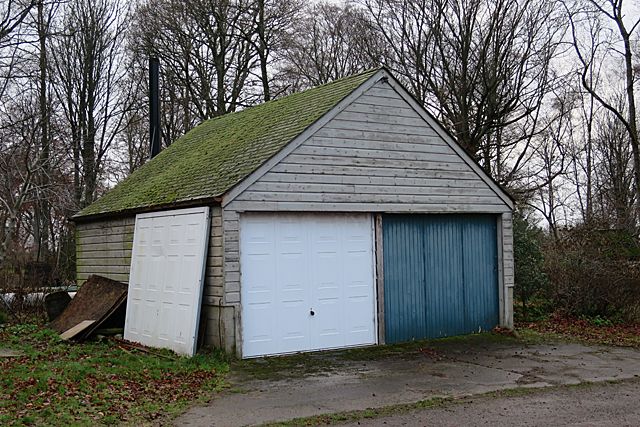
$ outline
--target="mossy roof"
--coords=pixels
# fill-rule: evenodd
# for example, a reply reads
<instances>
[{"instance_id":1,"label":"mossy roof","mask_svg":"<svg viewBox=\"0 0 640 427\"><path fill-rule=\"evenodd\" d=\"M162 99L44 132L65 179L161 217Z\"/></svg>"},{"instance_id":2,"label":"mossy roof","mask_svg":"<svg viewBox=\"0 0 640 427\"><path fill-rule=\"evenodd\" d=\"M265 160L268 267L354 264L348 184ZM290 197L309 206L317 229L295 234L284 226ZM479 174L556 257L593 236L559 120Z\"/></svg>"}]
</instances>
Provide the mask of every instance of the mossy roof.
<instances>
[{"instance_id":1,"label":"mossy roof","mask_svg":"<svg viewBox=\"0 0 640 427\"><path fill-rule=\"evenodd\" d=\"M205 121L184 135L96 201L75 215L74 219L129 211L146 210L156 207L219 197L240 182L278 152L379 70L374 69L233 113Z\"/></svg>"}]
</instances>

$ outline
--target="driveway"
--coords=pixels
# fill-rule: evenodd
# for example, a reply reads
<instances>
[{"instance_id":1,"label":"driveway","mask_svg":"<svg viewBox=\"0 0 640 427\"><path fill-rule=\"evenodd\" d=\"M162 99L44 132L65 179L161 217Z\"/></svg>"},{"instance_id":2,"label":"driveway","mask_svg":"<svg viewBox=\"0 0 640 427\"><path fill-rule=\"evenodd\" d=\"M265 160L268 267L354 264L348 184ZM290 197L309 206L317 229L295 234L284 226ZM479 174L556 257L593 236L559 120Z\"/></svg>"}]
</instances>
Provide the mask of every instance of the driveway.
<instances>
[{"instance_id":1,"label":"driveway","mask_svg":"<svg viewBox=\"0 0 640 427\"><path fill-rule=\"evenodd\" d=\"M393 426L519 426L538 426L542 427L555 426L587 426L591 427L602 426L620 427L625 426L637 427L640 423L640 406L638 402L640 395L640 381L630 380L620 383L598 383L576 388L546 388L534 393L522 396L469 398L455 404L442 407L422 410L406 411L389 416L363 420L345 425L354 426L363 425L384 427Z\"/></svg>"},{"instance_id":2,"label":"driveway","mask_svg":"<svg viewBox=\"0 0 640 427\"><path fill-rule=\"evenodd\" d=\"M604 382L637 378L640 374L640 351L624 348L589 346L570 343L552 343L532 344L496 335L485 334L474 336L405 345L320 353L238 362L232 369L231 388L213 399L208 406L193 408L176 420L176 425L205 426L230 426L253 425L310 416L412 403L437 397L461 397L514 388L572 385L588 382Z\"/></svg>"}]
</instances>

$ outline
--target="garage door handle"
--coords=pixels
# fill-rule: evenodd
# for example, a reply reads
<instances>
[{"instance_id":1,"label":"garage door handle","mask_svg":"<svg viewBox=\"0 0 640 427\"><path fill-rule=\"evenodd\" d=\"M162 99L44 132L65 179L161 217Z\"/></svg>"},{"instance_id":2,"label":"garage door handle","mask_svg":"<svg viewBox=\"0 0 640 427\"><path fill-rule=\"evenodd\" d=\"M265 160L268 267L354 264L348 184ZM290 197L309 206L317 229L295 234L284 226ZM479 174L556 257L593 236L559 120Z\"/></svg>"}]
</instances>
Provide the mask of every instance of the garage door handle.
<instances>
[{"instance_id":1,"label":"garage door handle","mask_svg":"<svg viewBox=\"0 0 640 427\"><path fill-rule=\"evenodd\" d=\"M310 315L313 316L315 315L315 311L314 313L313 309L310 310Z\"/></svg>"}]
</instances>

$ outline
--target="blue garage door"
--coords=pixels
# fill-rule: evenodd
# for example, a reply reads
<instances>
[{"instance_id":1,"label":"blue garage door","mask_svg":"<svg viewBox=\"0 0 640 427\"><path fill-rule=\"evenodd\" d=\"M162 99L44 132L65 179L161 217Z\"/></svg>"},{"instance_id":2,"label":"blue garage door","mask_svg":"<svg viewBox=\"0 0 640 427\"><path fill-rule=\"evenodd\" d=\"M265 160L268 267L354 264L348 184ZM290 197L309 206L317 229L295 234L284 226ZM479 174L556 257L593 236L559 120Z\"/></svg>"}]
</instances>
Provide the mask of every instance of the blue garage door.
<instances>
[{"instance_id":1,"label":"blue garage door","mask_svg":"<svg viewBox=\"0 0 640 427\"><path fill-rule=\"evenodd\" d=\"M499 298L498 293L496 216L490 215L384 215L383 220L384 302L385 314L385 338L387 343L401 342L416 339L443 337L490 330L499 323Z\"/></svg>"}]
</instances>

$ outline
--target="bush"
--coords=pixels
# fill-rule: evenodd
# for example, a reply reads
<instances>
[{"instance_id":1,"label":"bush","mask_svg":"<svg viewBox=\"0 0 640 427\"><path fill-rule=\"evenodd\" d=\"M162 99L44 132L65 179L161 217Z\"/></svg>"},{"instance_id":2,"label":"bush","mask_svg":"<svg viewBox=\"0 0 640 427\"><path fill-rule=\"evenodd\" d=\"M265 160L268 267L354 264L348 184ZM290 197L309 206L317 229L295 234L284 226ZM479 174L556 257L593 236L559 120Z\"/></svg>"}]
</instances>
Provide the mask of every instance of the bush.
<instances>
[{"instance_id":1,"label":"bush","mask_svg":"<svg viewBox=\"0 0 640 427\"><path fill-rule=\"evenodd\" d=\"M583 227L577 227L563 233L560 241L548 244L545 250L545 270L551 282L550 295L556 307L572 315L606 319L613 318L620 318L627 321L640 321L640 246L633 235L624 230L594 229Z\"/></svg>"},{"instance_id":2,"label":"bush","mask_svg":"<svg viewBox=\"0 0 640 427\"><path fill-rule=\"evenodd\" d=\"M515 297L522 303L522 315L526 319L531 315L529 304L535 298L544 297L547 290L548 280L543 270L544 262L544 258L542 250L542 244L544 236L541 230L531 225L520 213L516 212L513 218L514 242L515 282Z\"/></svg>"},{"instance_id":3,"label":"bush","mask_svg":"<svg viewBox=\"0 0 640 427\"><path fill-rule=\"evenodd\" d=\"M8 317L7 313L0 309L0 326L8 321Z\"/></svg>"}]
</instances>

